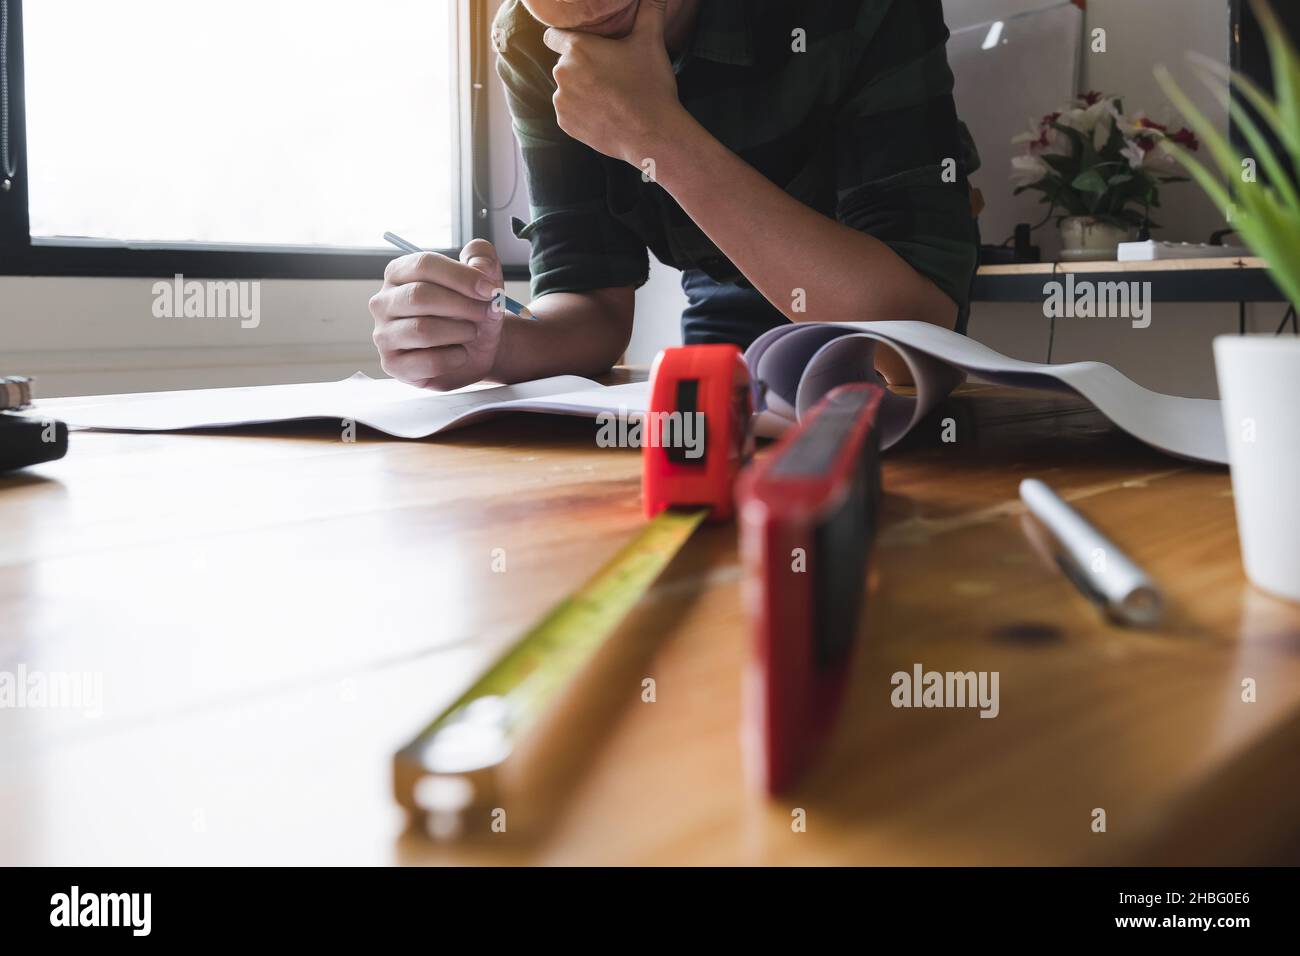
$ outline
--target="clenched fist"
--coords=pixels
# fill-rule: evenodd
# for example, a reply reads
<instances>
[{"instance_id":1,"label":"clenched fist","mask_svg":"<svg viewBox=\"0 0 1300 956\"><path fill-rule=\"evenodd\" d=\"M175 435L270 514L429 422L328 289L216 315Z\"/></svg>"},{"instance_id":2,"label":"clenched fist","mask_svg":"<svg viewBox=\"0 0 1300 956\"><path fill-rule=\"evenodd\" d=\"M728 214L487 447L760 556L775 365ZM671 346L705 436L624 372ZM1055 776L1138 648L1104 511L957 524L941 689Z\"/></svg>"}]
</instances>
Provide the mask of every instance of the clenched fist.
<instances>
[{"instance_id":1,"label":"clenched fist","mask_svg":"<svg viewBox=\"0 0 1300 956\"><path fill-rule=\"evenodd\" d=\"M579 32L548 28L543 36L545 44L560 55L553 72L558 87L553 100L558 125L565 133L603 154L639 166L654 156L656 142L671 132L673 122L686 114L678 98L677 84L665 43L666 0L640 0L634 27L625 38L615 39Z\"/></svg>"}]
</instances>

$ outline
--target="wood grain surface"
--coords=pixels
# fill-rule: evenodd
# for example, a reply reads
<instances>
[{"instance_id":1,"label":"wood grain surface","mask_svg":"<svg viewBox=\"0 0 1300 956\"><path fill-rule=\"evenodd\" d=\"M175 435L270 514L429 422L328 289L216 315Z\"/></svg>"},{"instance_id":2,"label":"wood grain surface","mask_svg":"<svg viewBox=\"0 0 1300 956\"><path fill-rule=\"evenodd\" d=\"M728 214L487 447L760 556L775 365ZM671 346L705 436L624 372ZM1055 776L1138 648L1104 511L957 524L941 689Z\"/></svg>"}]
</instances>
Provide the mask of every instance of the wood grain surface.
<instances>
[{"instance_id":1,"label":"wood grain surface","mask_svg":"<svg viewBox=\"0 0 1300 956\"><path fill-rule=\"evenodd\" d=\"M440 846L407 829L389 790L391 754L545 609L605 562L641 525L637 452L595 447L593 423L520 415L420 443L363 432L351 444L329 423L162 436L75 432L67 459L0 479L0 672L99 674L103 714L51 707L0 710L0 864L188 863L927 864L1296 862L1300 831L1300 609L1253 590L1242 577L1228 472L1164 457L1114 430L1082 400L976 386L963 389L886 459L883 528L848 703L826 755L790 797L770 802L747 788L738 744L740 679L747 650L734 527L703 529L619 631L619 654L601 675L608 700L589 720L580 769L540 835L481 832L464 844ZM1046 479L1165 585L1173 608L1167 627L1148 633L1113 627L1026 544L1016 486L1028 474ZM890 675L919 663L927 670L998 671L1000 716L982 720L974 710L892 708ZM957 442L940 440L943 418L955 421ZM656 701L641 701L643 678L655 678ZM1106 811L1106 833L1093 832L1095 809ZM1255 702L1241 699L1245 679L1256 682Z\"/></svg>"}]
</instances>

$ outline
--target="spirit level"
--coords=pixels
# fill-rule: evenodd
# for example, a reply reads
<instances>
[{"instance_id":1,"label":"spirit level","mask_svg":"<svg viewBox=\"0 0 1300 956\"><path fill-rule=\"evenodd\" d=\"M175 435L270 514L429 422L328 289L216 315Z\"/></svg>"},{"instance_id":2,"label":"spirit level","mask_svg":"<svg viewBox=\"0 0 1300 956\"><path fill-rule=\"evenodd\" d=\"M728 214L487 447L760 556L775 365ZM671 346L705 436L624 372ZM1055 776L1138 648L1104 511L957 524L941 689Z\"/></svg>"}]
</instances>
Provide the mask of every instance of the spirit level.
<instances>
[{"instance_id":1,"label":"spirit level","mask_svg":"<svg viewBox=\"0 0 1300 956\"><path fill-rule=\"evenodd\" d=\"M832 727L842 698L863 607L880 493L879 445L877 419L884 391L875 385L844 385L828 394L795 429L784 437L772 454L742 475L737 491L747 607L754 626L752 655L746 671L743 728L749 772L771 794L790 787Z\"/></svg>"}]
</instances>

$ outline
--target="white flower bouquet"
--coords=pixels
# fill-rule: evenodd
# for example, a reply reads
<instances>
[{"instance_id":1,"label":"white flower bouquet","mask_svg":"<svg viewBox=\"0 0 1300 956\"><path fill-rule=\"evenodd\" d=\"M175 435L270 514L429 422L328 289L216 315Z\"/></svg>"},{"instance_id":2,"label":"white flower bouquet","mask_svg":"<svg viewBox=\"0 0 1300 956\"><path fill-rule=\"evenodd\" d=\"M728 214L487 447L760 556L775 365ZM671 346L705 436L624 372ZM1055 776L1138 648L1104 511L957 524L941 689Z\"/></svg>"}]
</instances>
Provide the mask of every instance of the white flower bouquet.
<instances>
[{"instance_id":1,"label":"white flower bouquet","mask_svg":"<svg viewBox=\"0 0 1300 956\"><path fill-rule=\"evenodd\" d=\"M1042 202L1051 206L1044 221L1059 213L1057 223L1071 217L1087 217L1101 223L1123 229L1158 226L1151 219L1151 210L1160 207L1160 186L1188 181L1180 172L1177 160L1161 146L1167 141L1193 152L1200 147L1195 135L1185 128L1174 131L1140 113L1134 116L1126 115L1121 98L1088 91L1065 110L1046 115L1030 131L1015 138L1012 143L1026 146L1023 153L1013 158L1012 180L1016 196L1027 191L1042 192Z\"/></svg>"}]
</instances>

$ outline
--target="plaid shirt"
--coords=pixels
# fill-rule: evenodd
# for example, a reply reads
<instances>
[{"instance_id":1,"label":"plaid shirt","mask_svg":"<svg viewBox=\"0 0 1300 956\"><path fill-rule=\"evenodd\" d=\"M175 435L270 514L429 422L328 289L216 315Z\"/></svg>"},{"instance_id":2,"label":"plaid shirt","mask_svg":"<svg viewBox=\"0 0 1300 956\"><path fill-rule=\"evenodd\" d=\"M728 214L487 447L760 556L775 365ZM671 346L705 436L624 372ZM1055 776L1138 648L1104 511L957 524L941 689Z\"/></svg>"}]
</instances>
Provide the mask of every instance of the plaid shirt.
<instances>
[{"instance_id":1,"label":"plaid shirt","mask_svg":"<svg viewBox=\"0 0 1300 956\"><path fill-rule=\"evenodd\" d=\"M701 0L692 45L674 63L681 103L711 134L787 193L841 223L878 238L965 309L978 255L967 177L979 165L973 144L956 114L945 48L948 34L939 0ZM543 28L518 0L505 0L493 26L498 65L526 167L532 222L514 221L515 235L530 242L533 295L642 285L648 277L647 248L668 266L701 270L717 281L748 285L737 269L660 185L643 181L641 170L598 153L559 130L553 108L555 54L542 43ZM955 181L945 183L944 161L955 160ZM800 36L806 38L806 52L795 51Z\"/></svg>"}]
</instances>

